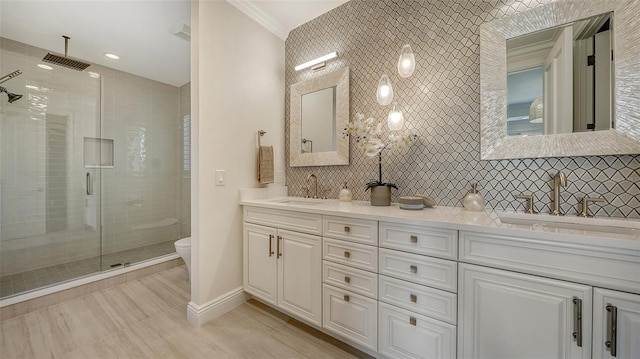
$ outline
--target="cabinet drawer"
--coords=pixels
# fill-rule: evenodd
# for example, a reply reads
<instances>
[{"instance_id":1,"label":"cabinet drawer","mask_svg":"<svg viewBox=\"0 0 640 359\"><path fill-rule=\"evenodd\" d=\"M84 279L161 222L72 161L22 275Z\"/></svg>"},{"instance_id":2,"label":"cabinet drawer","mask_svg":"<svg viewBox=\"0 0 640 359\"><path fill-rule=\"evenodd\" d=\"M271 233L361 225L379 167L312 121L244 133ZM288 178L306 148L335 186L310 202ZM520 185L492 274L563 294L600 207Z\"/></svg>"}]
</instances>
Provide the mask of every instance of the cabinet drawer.
<instances>
[{"instance_id":1,"label":"cabinet drawer","mask_svg":"<svg viewBox=\"0 0 640 359\"><path fill-rule=\"evenodd\" d=\"M377 221L338 217L328 216L324 216L323 223L323 236L378 246L378 230Z\"/></svg>"},{"instance_id":2,"label":"cabinet drawer","mask_svg":"<svg viewBox=\"0 0 640 359\"><path fill-rule=\"evenodd\" d=\"M427 287L417 284L381 275L379 278L379 283L380 293L379 300L427 316L456 325L457 295L452 293Z\"/></svg>"},{"instance_id":3,"label":"cabinet drawer","mask_svg":"<svg viewBox=\"0 0 640 359\"><path fill-rule=\"evenodd\" d=\"M247 222L266 225L306 233L320 235L322 232L322 215L292 211L287 211L248 206L244 206L244 221Z\"/></svg>"},{"instance_id":4,"label":"cabinet drawer","mask_svg":"<svg viewBox=\"0 0 640 359\"><path fill-rule=\"evenodd\" d=\"M379 249L379 256L380 274L382 274L401 279L452 292L456 292L457 280L457 262L430 257L386 249Z\"/></svg>"},{"instance_id":5,"label":"cabinet drawer","mask_svg":"<svg viewBox=\"0 0 640 359\"><path fill-rule=\"evenodd\" d=\"M456 358L456 326L416 314L381 302L379 308L379 352L390 358Z\"/></svg>"},{"instance_id":6,"label":"cabinet drawer","mask_svg":"<svg viewBox=\"0 0 640 359\"><path fill-rule=\"evenodd\" d=\"M327 261L323 261L323 282L343 289L375 299L377 299L378 289L378 278L377 274L354 268Z\"/></svg>"},{"instance_id":7,"label":"cabinet drawer","mask_svg":"<svg viewBox=\"0 0 640 359\"><path fill-rule=\"evenodd\" d=\"M324 238L323 241L323 259L374 272L377 272L378 268L378 248L366 245L352 243L340 240Z\"/></svg>"},{"instance_id":8,"label":"cabinet drawer","mask_svg":"<svg viewBox=\"0 0 640 359\"><path fill-rule=\"evenodd\" d=\"M375 300L346 291L324 284L323 287L323 328L324 328L358 344L375 351L377 350L377 301Z\"/></svg>"},{"instance_id":9,"label":"cabinet drawer","mask_svg":"<svg viewBox=\"0 0 640 359\"><path fill-rule=\"evenodd\" d=\"M423 226L404 225L386 222L380 222L380 246L387 248L400 250L418 254L421 254L456 260L457 258L457 245L458 231L456 230L435 228Z\"/></svg>"}]
</instances>

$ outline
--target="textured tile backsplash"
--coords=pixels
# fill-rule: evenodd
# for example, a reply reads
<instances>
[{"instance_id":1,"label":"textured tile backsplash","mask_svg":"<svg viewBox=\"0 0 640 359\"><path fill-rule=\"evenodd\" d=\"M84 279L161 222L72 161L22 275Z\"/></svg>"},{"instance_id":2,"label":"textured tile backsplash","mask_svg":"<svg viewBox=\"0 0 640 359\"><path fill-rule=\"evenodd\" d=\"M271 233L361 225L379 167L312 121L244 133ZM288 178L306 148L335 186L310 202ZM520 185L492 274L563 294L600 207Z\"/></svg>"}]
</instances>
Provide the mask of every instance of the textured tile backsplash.
<instances>
[{"instance_id":1,"label":"textured tile backsplash","mask_svg":"<svg viewBox=\"0 0 640 359\"><path fill-rule=\"evenodd\" d=\"M353 0L293 30L286 41L286 162L289 162L289 88L292 84L348 66L351 73L351 117L360 112L380 120L385 120L390 107L378 106L375 96L378 81L383 72L389 75L394 86L395 98L402 107L408 128L419 136L418 141L402 153L385 153L383 157L383 181L396 183L399 188L393 196L421 193L430 194L443 206L461 206L461 200L472 182L477 182L490 207L523 210L523 204L513 195L532 192L536 199L536 211L548 212L551 202L551 179L557 170L562 170L568 177L568 186L562 189L562 209L568 214L575 214L581 198L588 195L604 197L606 204L591 204L591 211L597 215L640 218L640 155L480 161L479 148L479 24L550 2L543 0L444 0L394 1ZM377 177L377 159L364 156L352 139L350 149L350 166L287 167L286 172L290 195L302 196L308 173L317 173L319 186L330 188L329 196L336 198L341 182L347 182L356 199L368 200L363 184ZM412 77L403 80L396 72L396 63L403 43L411 44L417 60L416 70ZM295 72L293 66L332 51L338 51L339 59L328 62L325 70Z\"/></svg>"}]
</instances>

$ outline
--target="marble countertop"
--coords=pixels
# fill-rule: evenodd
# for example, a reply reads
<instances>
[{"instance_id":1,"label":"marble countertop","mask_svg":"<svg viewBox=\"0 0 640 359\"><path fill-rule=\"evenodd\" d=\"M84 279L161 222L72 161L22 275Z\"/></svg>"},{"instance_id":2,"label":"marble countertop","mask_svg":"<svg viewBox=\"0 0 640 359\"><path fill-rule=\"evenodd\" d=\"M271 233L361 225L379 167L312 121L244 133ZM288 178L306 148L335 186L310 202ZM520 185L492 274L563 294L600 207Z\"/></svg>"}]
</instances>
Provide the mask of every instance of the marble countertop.
<instances>
[{"instance_id":1,"label":"marble countertop","mask_svg":"<svg viewBox=\"0 0 640 359\"><path fill-rule=\"evenodd\" d=\"M382 221L390 221L412 225L427 225L435 227L533 238L568 243L577 243L640 250L640 221L633 219L579 218L574 219L569 216L562 220L569 222L578 222L576 228L563 228L562 224L553 223L554 217L545 214L529 215L522 214L524 218L534 219L538 223L528 224L505 223L499 216L514 216L509 213L488 209L481 212L467 211L460 207L437 207L420 210L401 210L396 202L384 208L373 206L367 201L340 202L334 199L325 200L296 197L277 196L268 198L242 198L241 205L283 210L298 211L323 215L344 216ZM515 218L522 215L516 213ZM589 231L582 229L589 227Z\"/></svg>"}]
</instances>

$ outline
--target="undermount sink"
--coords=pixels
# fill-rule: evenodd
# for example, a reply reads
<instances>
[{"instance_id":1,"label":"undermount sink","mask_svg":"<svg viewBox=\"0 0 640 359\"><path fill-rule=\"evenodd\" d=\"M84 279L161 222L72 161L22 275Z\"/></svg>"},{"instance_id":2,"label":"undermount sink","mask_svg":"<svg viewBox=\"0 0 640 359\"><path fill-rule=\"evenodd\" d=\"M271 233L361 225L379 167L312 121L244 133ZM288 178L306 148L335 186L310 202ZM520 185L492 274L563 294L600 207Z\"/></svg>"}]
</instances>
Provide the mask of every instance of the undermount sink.
<instances>
[{"instance_id":1,"label":"undermount sink","mask_svg":"<svg viewBox=\"0 0 640 359\"><path fill-rule=\"evenodd\" d=\"M275 200L272 202L277 203L293 205L301 205L305 206L312 205L317 205L325 203L327 203L323 200L317 199L313 199L299 198L291 199L293 198L289 198L285 199L281 199Z\"/></svg>"},{"instance_id":2,"label":"undermount sink","mask_svg":"<svg viewBox=\"0 0 640 359\"><path fill-rule=\"evenodd\" d=\"M521 225L526 225L544 230L546 228L552 229L554 228L575 230L582 231L589 231L605 233L630 235L640 237L640 221L631 219L590 218L586 218L568 215L566 216L557 216L545 214L533 214L495 211L502 223Z\"/></svg>"}]
</instances>

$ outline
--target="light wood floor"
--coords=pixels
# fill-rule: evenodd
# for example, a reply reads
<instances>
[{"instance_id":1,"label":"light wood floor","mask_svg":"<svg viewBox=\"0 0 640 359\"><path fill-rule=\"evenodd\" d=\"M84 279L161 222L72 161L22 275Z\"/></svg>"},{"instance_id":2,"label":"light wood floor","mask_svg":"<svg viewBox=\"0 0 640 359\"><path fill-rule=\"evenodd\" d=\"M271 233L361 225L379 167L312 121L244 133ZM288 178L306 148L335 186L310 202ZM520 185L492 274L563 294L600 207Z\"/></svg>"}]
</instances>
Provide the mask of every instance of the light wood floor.
<instances>
[{"instance_id":1,"label":"light wood floor","mask_svg":"<svg viewBox=\"0 0 640 359\"><path fill-rule=\"evenodd\" d=\"M2 359L19 358L239 358L371 358L365 354L255 301L248 302L200 328L193 327L186 320L186 305L189 299L189 288L185 266L180 266L156 274L7 320L0 323L0 355Z\"/></svg>"}]
</instances>

